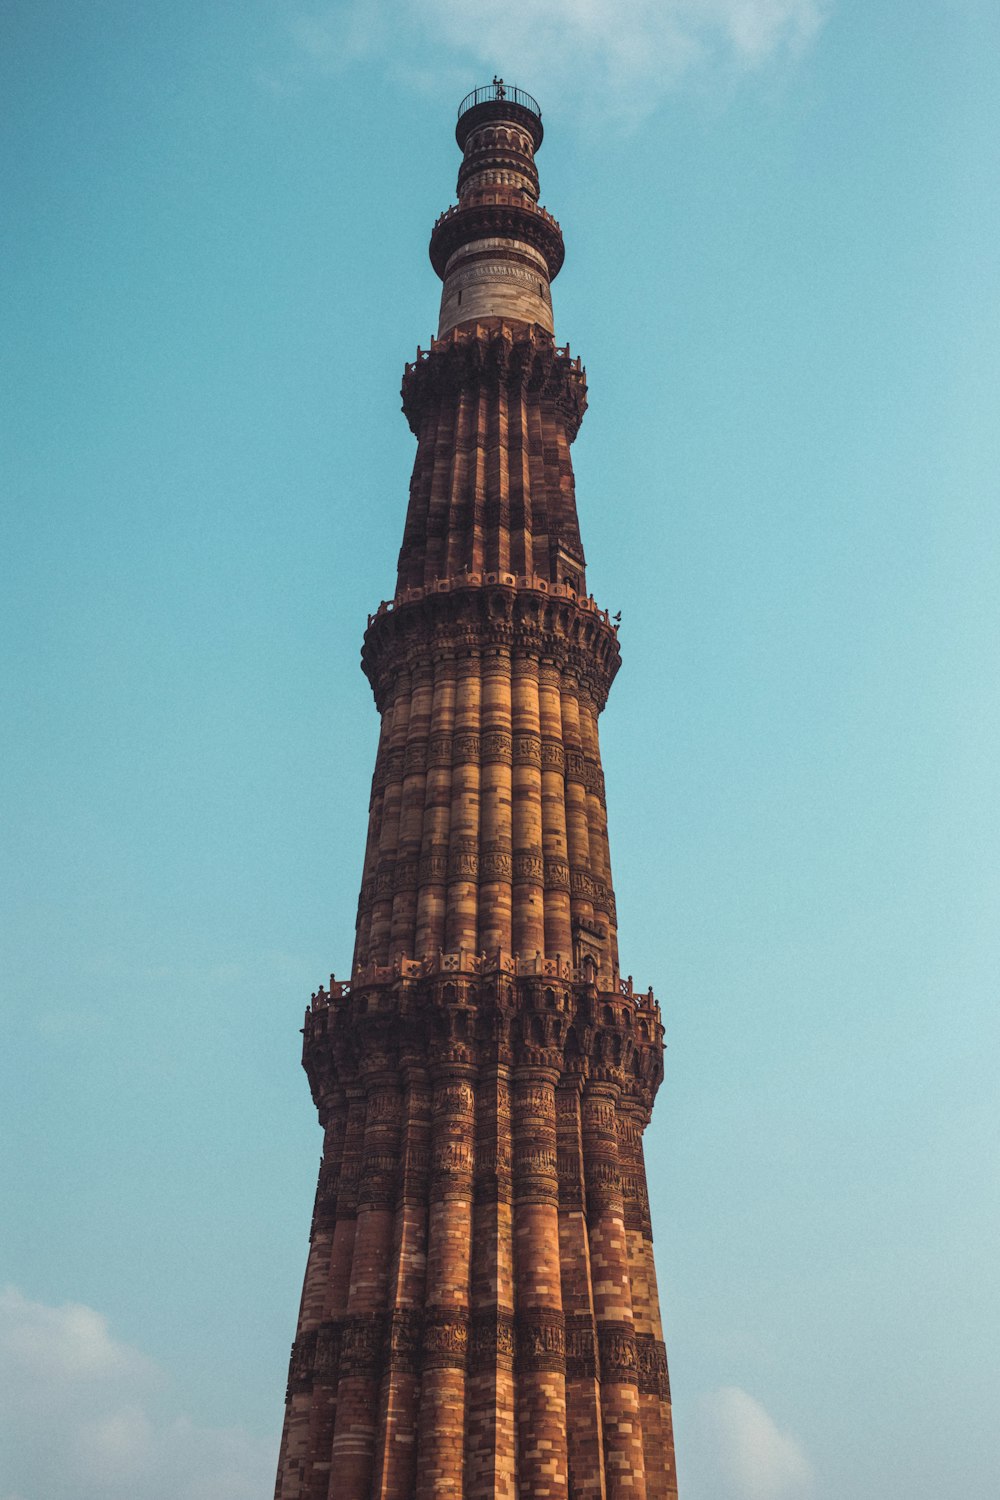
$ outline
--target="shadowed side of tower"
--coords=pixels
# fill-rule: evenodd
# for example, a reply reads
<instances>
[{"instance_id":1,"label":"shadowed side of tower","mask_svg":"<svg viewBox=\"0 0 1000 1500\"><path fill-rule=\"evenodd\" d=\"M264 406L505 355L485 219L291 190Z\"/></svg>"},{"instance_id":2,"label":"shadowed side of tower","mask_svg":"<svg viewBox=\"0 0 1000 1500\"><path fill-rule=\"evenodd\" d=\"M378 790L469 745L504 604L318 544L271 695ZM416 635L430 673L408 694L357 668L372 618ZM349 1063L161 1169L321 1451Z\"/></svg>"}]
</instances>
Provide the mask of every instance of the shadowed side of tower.
<instances>
[{"instance_id":1,"label":"shadowed side of tower","mask_svg":"<svg viewBox=\"0 0 1000 1500\"><path fill-rule=\"evenodd\" d=\"M458 201L435 224L430 258L443 283L438 335L404 372L403 409L418 442L394 596L370 617L361 658L381 716L351 980L319 989L305 1015L304 1060L325 1138L291 1373L275 1500L671 1500L676 1494L668 1380L653 1261L642 1139L662 1073L663 1031L658 1004L620 977L598 720L620 661L616 627L588 594L569 450L587 406L584 369L554 338L550 286L564 259L560 226L537 202L541 114L531 97L498 84L469 96L460 109Z\"/></svg>"}]
</instances>

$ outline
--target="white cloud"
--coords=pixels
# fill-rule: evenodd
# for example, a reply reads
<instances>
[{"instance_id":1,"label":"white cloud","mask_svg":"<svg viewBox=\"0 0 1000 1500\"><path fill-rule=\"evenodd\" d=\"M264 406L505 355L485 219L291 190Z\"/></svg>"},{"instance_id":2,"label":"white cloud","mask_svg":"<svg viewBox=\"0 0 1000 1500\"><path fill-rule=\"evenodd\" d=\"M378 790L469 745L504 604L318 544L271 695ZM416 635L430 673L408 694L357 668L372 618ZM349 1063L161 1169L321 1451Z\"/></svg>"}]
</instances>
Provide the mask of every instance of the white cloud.
<instances>
[{"instance_id":1,"label":"white cloud","mask_svg":"<svg viewBox=\"0 0 1000 1500\"><path fill-rule=\"evenodd\" d=\"M689 1483L692 1500L809 1500L814 1492L813 1470L798 1441L790 1434L780 1429L759 1401L738 1387L724 1387L701 1398L689 1423L683 1478Z\"/></svg>"},{"instance_id":2,"label":"white cloud","mask_svg":"<svg viewBox=\"0 0 1000 1500\"><path fill-rule=\"evenodd\" d=\"M613 0L457 0L340 0L293 10L290 28L305 58L325 71L336 72L367 56L380 55L413 81L426 78L432 61L437 77L462 67L474 83L485 82L496 72L552 102L576 103L581 111L636 122L652 112L663 95L688 75L732 78L799 55L814 41L822 26L831 0L629 0L627 6Z\"/></svg>"},{"instance_id":3,"label":"white cloud","mask_svg":"<svg viewBox=\"0 0 1000 1500\"><path fill-rule=\"evenodd\" d=\"M138 1350L114 1338L103 1315L79 1303L55 1307L32 1301L12 1287L0 1292L0 1452L4 1453L3 1500L270 1500L276 1457L275 1438L263 1439L240 1429L212 1429L164 1410L167 1380L157 1366Z\"/></svg>"}]
</instances>

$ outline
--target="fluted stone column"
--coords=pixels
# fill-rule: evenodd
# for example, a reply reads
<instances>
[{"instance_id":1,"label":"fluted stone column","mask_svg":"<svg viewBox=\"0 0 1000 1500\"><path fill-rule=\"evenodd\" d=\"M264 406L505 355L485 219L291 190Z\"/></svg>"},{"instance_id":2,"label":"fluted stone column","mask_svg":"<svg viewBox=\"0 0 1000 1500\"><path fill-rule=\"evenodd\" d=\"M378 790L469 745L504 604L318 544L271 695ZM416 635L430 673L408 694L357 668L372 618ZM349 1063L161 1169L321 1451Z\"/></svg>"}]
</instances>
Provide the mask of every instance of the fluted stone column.
<instances>
[{"instance_id":1,"label":"fluted stone column","mask_svg":"<svg viewBox=\"0 0 1000 1500\"><path fill-rule=\"evenodd\" d=\"M465 1370L469 1322L471 1229L475 1114L474 1068L470 1064L432 1063L433 1105L430 1198L428 1225L427 1282L423 1339L421 1402L419 1418L416 1500L463 1500L466 1408Z\"/></svg>"},{"instance_id":2,"label":"fluted stone column","mask_svg":"<svg viewBox=\"0 0 1000 1500\"><path fill-rule=\"evenodd\" d=\"M453 741L455 714L457 666L453 657L436 663L426 770L414 957L421 958L436 953L445 943L450 821L451 817Z\"/></svg>"},{"instance_id":3,"label":"fluted stone column","mask_svg":"<svg viewBox=\"0 0 1000 1500\"><path fill-rule=\"evenodd\" d=\"M448 885L446 919L446 945L449 950L477 950L480 793L480 730L481 688L479 652L470 653L459 665L457 684L452 766Z\"/></svg>"},{"instance_id":4,"label":"fluted stone column","mask_svg":"<svg viewBox=\"0 0 1000 1500\"><path fill-rule=\"evenodd\" d=\"M566 1392L569 1481L573 1500L604 1500L606 1493L602 1417L597 1361L597 1338L587 1222L580 1102L583 1086L582 1067L563 1075L557 1093L557 1141L559 1184L559 1234L562 1295L566 1333Z\"/></svg>"},{"instance_id":5,"label":"fluted stone column","mask_svg":"<svg viewBox=\"0 0 1000 1500\"><path fill-rule=\"evenodd\" d=\"M380 1406L376 1480L373 1490L374 1500L410 1500L414 1490L420 1389L420 1350L427 1267L427 1205L431 1136L431 1087L420 1050L408 1046L403 1052L401 1071L404 1087L404 1119L401 1141L401 1173L391 1266L385 1365Z\"/></svg>"},{"instance_id":6,"label":"fluted stone column","mask_svg":"<svg viewBox=\"0 0 1000 1500\"><path fill-rule=\"evenodd\" d=\"M642 1142L646 1119L645 1107L638 1101L623 1095L618 1108L619 1153L622 1169L623 1201L632 1303L637 1343L639 1397L642 1426L648 1500L676 1500L677 1483L674 1459L669 1383L653 1256L652 1232Z\"/></svg>"},{"instance_id":7,"label":"fluted stone column","mask_svg":"<svg viewBox=\"0 0 1000 1500\"><path fill-rule=\"evenodd\" d=\"M516 1313L517 1411L520 1497L524 1500L564 1500L568 1493L567 1438L565 1388L565 1323L563 1315L559 1245L555 1088L560 1072L554 1067L522 1062L514 1071L512 1105L514 1169L514 1250Z\"/></svg>"},{"instance_id":8,"label":"fluted stone column","mask_svg":"<svg viewBox=\"0 0 1000 1500\"><path fill-rule=\"evenodd\" d=\"M616 1111L618 1086L591 1080L586 1087L583 1102L583 1145L587 1188L589 1239L601 1382L601 1398L608 1500L646 1500L645 1470L638 1387L638 1367L618 1152Z\"/></svg>"},{"instance_id":9,"label":"fluted stone column","mask_svg":"<svg viewBox=\"0 0 1000 1500\"><path fill-rule=\"evenodd\" d=\"M361 1176L359 1181L357 1223L341 1349L341 1370L331 1460L330 1500L369 1500L374 1462L380 1362L387 1321L388 1277L397 1192L401 1115L401 1098L395 1060L390 1053L368 1052L361 1061L366 1093L366 1116Z\"/></svg>"},{"instance_id":10,"label":"fluted stone column","mask_svg":"<svg viewBox=\"0 0 1000 1500\"><path fill-rule=\"evenodd\" d=\"M511 664L509 651L499 649L482 657L481 772L479 845L480 849L479 919L477 949L491 953L499 949L509 951L511 946L512 896L512 774L511 751Z\"/></svg>"},{"instance_id":11,"label":"fluted stone column","mask_svg":"<svg viewBox=\"0 0 1000 1500\"><path fill-rule=\"evenodd\" d=\"M471 1271L471 1317L469 1346L466 1481L466 1500L514 1500L516 1489L514 1410L514 1274L512 1228L511 1126L509 1067L499 1060L481 1066L477 1087L474 1192L474 1223Z\"/></svg>"},{"instance_id":12,"label":"fluted stone column","mask_svg":"<svg viewBox=\"0 0 1000 1500\"><path fill-rule=\"evenodd\" d=\"M542 790L538 677L538 662L518 655L514 660L512 675L512 728L516 750L512 777L514 872L514 913L512 947L515 953L529 956L545 952L544 863L542 840Z\"/></svg>"}]
</instances>

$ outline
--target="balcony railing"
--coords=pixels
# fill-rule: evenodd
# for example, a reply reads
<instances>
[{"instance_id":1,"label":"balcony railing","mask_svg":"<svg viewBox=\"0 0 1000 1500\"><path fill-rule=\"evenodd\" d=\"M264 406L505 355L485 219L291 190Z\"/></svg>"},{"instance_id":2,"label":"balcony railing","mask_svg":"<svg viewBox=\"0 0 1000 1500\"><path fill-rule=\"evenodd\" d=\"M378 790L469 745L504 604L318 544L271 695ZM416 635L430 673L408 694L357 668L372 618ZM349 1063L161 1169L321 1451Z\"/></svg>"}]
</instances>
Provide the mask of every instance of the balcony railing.
<instances>
[{"instance_id":1,"label":"balcony railing","mask_svg":"<svg viewBox=\"0 0 1000 1500\"><path fill-rule=\"evenodd\" d=\"M462 101L458 109L458 118L471 109L486 102L510 102L527 110L541 120L541 110L536 100L526 92L510 85L505 84L502 80L496 80L492 84L478 88L468 94Z\"/></svg>"}]
</instances>

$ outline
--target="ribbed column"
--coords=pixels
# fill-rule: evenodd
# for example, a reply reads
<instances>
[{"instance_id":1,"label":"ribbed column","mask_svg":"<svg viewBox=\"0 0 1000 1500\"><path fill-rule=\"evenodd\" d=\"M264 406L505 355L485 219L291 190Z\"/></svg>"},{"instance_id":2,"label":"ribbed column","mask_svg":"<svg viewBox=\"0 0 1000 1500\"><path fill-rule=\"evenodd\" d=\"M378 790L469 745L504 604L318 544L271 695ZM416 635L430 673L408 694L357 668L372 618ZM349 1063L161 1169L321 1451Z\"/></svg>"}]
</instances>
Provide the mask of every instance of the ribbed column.
<instances>
[{"instance_id":1,"label":"ribbed column","mask_svg":"<svg viewBox=\"0 0 1000 1500\"><path fill-rule=\"evenodd\" d=\"M343 1089L335 1088L321 1106L320 1114L324 1127L324 1148L319 1172L310 1237L310 1243L289 1377L289 1391L282 1436L278 1476L275 1491L276 1500L298 1500L310 1495L314 1454L328 1450L332 1434L332 1405L335 1395L328 1382L317 1376L316 1361L317 1331L324 1319L324 1308L335 1221L337 1194L347 1120L347 1101Z\"/></svg>"},{"instance_id":2,"label":"ribbed column","mask_svg":"<svg viewBox=\"0 0 1000 1500\"><path fill-rule=\"evenodd\" d=\"M425 536L425 567L423 584L432 585L438 578L446 576L447 564L448 520L451 496L451 479L454 451L456 404L453 399L446 399L438 405Z\"/></svg>"},{"instance_id":3,"label":"ribbed column","mask_svg":"<svg viewBox=\"0 0 1000 1500\"><path fill-rule=\"evenodd\" d=\"M567 1408L569 1485L573 1500L605 1500L604 1451L597 1360L597 1342L587 1224L580 1109L582 1076L564 1074L556 1094L559 1191L559 1227L562 1297L566 1328L566 1404Z\"/></svg>"},{"instance_id":4,"label":"ribbed column","mask_svg":"<svg viewBox=\"0 0 1000 1500\"><path fill-rule=\"evenodd\" d=\"M397 586L399 591L422 585L424 573L424 555L423 540L425 532L427 503L429 494L428 457L433 451L433 437L437 420L437 403L432 403L424 409L419 422L417 452L410 481L408 504L403 536L398 561Z\"/></svg>"},{"instance_id":5,"label":"ribbed column","mask_svg":"<svg viewBox=\"0 0 1000 1500\"><path fill-rule=\"evenodd\" d=\"M481 1067L477 1090L471 1290L465 1500L515 1500L514 1376L513 1371L514 1279L512 1235L511 1124L508 1066L498 1062Z\"/></svg>"},{"instance_id":6,"label":"ribbed column","mask_svg":"<svg viewBox=\"0 0 1000 1500\"><path fill-rule=\"evenodd\" d=\"M403 780L410 708L410 688L409 675L400 672L391 706L385 711L391 717L388 727L388 742L384 762L384 792L368 957L382 964L388 963L393 906L393 886L397 857Z\"/></svg>"},{"instance_id":7,"label":"ribbed column","mask_svg":"<svg viewBox=\"0 0 1000 1500\"><path fill-rule=\"evenodd\" d=\"M609 1500L646 1500L642 1431L639 1408L638 1360L630 1293L629 1270L617 1144L616 1104L618 1091L614 1085L589 1082L583 1097L583 1142L594 1302L598 1336L607 1495Z\"/></svg>"},{"instance_id":8,"label":"ribbed column","mask_svg":"<svg viewBox=\"0 0 1000 1500\"><path fill-rule=\"evenodd\" d=\"M565 762L561 738L561 675L554 663L542 661L539 670L539 712L541 739L541 778L542 836L545 876L544 914L545 952L550 955L561 954L571 962L573 955L570 900L570 874L566 819Z\"/></svg>"},{"instance_id":9,"label":"ribbed column","mask_svg":"<svg viewBox=\"0 0 1000 1500\"><path fill-rule=\"evenodd\" d=\"M604 780L600 760L596 710L588 694L582 690L579 697L580 732L584 759L584 770L591 864L594 880L594 909L596 922L607 929L609 961L612 973L616 972L618 963L616 930L612 917L614 906L607 829L607 816L603 790Z\"/></svg>"},{"instance_id":10,"label":"ribbed column","mask_svg":"<svg viewBox=\"0 0 1000 1500\"><path fill-rule=\"evenodd\" d=\"M336 1411L343 1314L346 1309L356 1226L358 1178L364 1137L365 1099L363 1087L352 1082L344 1088L345 1119L335 1198L326 1205L323 1218L333 1217L328 1255L324 1255L321 1282L322 1300L310 1293L311 1317L318 1316L313 1351L313 1400L307 1439L313 1462L300 1461L298 1484L285 1472L279 1500L326 1500L329 1485L330 1459Z\"/></svg>"},{"instance_id":11,"label":"ribbed column","mask_svg":"<svg viewBox=\"0 0 1000 1500\"><path fill-rule=\"evenodd\" d=\"M446 948L450 951L461 949L477 952L480 791L480 718L481 696L480 667L477 651L458 660L450 813L448 885L446 921Z\"/></svg>"},{"instance_id":12,"label":"ribbed column","mask_svg":"<svg viewBox=\"0 0 1000 1500\"><path fill-rule=\"evenodd\" d=\"M452 786L452 762L456 688L456 665L453 658L436 662L425 783L414 956L420 958L434 954L446 945L445 921Z\"/></svg>"},{"instance_id":13,"label":"ribbed column","mask_svg":"<svg viewBox=\"0 0 1000 1500\"><path fill-rule=\"evenodd\" d=\"M427 1262L427 1294L423 1338L422 1376L415 1500L462 1500L466 1409L465 1366L468 1341L472 1212L473 1146L475 1124L474 1069L460 1064L442 1063L433 1067L433 1128Z\"/></svg>"},{"instance_id":14,"label":"ribbed column","mask_svg":"<svg viewBox=\"0 0 1000 1500\"><path fill-rule=\"evenodd\" d=\"M511 567L514 574L531 576L533 569L532 513L526 401L523 388L510 403L508 412L511 555Z\"/></svg>"},{"instance_id":15,"label":"ribbed column","mask_svg":"<svg viewBox=\"0 0 1000 1500\"><path fill-rule=\"evenodd\" d=\"M468 536L470 528L472 505L469 482L470 458L477 407L476 390L465 387L458 395L455 431L455 445L450 480L450 501L447 546L444 576L453 577L461 573L468 560Z\"/></svg>"},{"instance_id":16,"label":"ribbed column","mask_svg":"<svg viewBox=\"0 0 1000 1500\"><path fill-rule=\"evenodd\" d=\"M363 1054L366 1092L366 1118L355 1237L346 1313L343 1325L335 1427L333 1437L329 1500L369 1500L372 1481L382 1346L385 1332L388 1279L397 1190L402 1097L394 1057L366 1050Z\"/></svg>"},{"instance_id":17,"label":"ribbed column","mask_svg":"<svg viewBox=\"0 0 1000 1500\"><path fill-rule=\"evenodd\" d=\"M314 1360L313 1401L310 1422L310 1450L315 1455L327 1456L331 1451L337 1400L337 1372L334 1357L337 1352L339 1332L331 1322L325 1320L327 1283L332 1256L340 1178L347 1130L348 1104L346 1095L342 1089L332 1111L331 1123L333 1128L330 1152L337 1169L330 1174L328 1190L318 1199L312 1238L321 1242L314 1279L308 1275L303 1304L308 1303L310 1321L316 1329L316 1346ZM325 1466L310 1472L307 1493L311 1500L325 1500L328 1470Z\"/></svg>"},{"instance_id":18,"label":"ribbed column","mask_svg":"<svg viewBox=\"0 0 1000 1500\"><path fill-rule=\"evenodd\" d=\"M351 972L368 961L372 911L375 895L378 854L381 826L385 779L384 775L389 736L390 722L384 714L380 722L380 734L371 791L365 853L356 927L356 939Z\"/></svg>"},{"instance_id":19,"label":"ribbed column","mask_svg":"<svg viewBox=\"0 0 1000 1500\"><path fill-rule=\"evenodd\" d=\"M470 455L470 477L472 489L472 512L470 534L470 568L473 573L482 574L486 567L486 539L487 535L486 516L487 494L487 445L489 414L489 395L484 382L479 382L477 389L472 451Z\"/></svg>"},{"instance_id":20,"label":"ribbed column","mask_svg":"<svg viewBox=\"0 0 1000 1500\"><path fill-rule=\"evenodd\" d=\"M480 825L478 923L477 951L492 953L499 949L509 951L511 946L512 897L511 716L511 665L509 651L497 649L484 654L481 663L482 677Z\"/></svg>"},{"instance_id":21,"label":"ribbed column","mask_svg":"<svg viewBox=\"0 0 1000 1500\"><path fill-rule=\"evenodd\" d=\"M648 1500L676 1500L677 1492L668 1373L653 1254L652 1231L642 1141L647 1112L639 1102L622 1097L618 1109L618 1132L632 1305L636 1333L639 1394Z\"/></svg>"},{"instance_id":22,"label":"ribbed column","mask_svg":"<svg viewBox=\"0 0 1000 1500\"><path fill-rule=\"evenodd\" d=\"M567 1444L565 1385L565 1333L560 1272L555 1094L557 1069L522 1065L514 1070L512 1094L514 1189L514 1240L517 1374L518 1489L520 1500L557 1500L568 1495Z\"/></svg>"},{"instance_id":23,"label":"ribbed column","mask_svg":"<svg viewBox=\"0 0 1000 1500\"><path fill-rule=\"evenodd\" d=\"M403 1055L402 1070L405 1085L401 1183L396 1218L389 1297L390 1323L386 1344L388 1364L383 1378L379 1427L378 1462L374 1491L375 1500L411 1500L414 1489L420 1383L420 1350L427 1261L427 1203L431 1132L431 1090L424 1065L416 1054Z\"/></svg>"},{"instance_id":24,"label":"ribbed column","mask_svg":"<svg viewBox=\"0 0 1000 1500\"><path fill-rule=\"evenodd\" d=\"M529 402L526 413L529 449L529 471L532 497L533 549L533 563L535 571L541 576L548 579L552 578L550 563L548 507L548 496L545 476L544 441L540 403L537 398Z\"/></svg>"},{"instance_id":25,"label":"ribbed column","mask_svg":"<svg viewBox=\"0 0 1000 1500\"><path fill-rule=\"evenodd\" d=\"M561 701L562 734L564 755L567 834L570 869L570 899L572 920L592 930L595 923L589 825L577 682L572 674L564 672L562 676Z\"/></svg>"},{"instance_id":26,"label":"ribbed column","mask_svg":"<svg viewBox=\"0 0 1000 1500\"><path fill-rule=\"evenodd\" d=\"M575 496L575 484L566 423L555 414L551 430L552 434L549 450L555 453L557 521L552 530L559 548L564 550L578 560L573 586L580 592L583 567L583 551L580 539ZM557 576L556 581L561 583L565 581L564 576Z\"/></svg>"},{"instance_id":27,"label":"ribbed column","mask_svg":"<svg viewBox=\"0 0 1000 1500\"><path fill-rule=\"evenodd\" d=\"M401 792L397 855L393 881L393 898L389 957L413 957L417 910L419 873L422 839L429 737L433 694L433 674L429 658L411 672L411 690Z\"/></svg>"},{"instance_id":28,"label":"ribbed column","mask_svg":"<svg viewBox=\"0 0 1000 1500\"><path fill-rule=\"evenodd\" d=\"M490 397L487 454L487 525L486 566L488 572L508 573L510 568L510 501L509 496L507 390L502 378L490 390Z\"/></svg>"},{"instance_id":29,"label":"ribbed column","mask_svg":"<svg viewBox=\"0 0 1000 1500\"><path fill-rule=\"evenodd\" d=\"M542 846L542 793L538 674L538 661L518 655L512 663L512 717L514 756L512 785L513 807L513 912L512 945L514 952L529 957L544 952L545 938L544 913L544 860Z\"/></svg>"}]
</instances>

